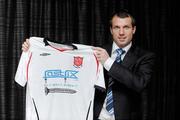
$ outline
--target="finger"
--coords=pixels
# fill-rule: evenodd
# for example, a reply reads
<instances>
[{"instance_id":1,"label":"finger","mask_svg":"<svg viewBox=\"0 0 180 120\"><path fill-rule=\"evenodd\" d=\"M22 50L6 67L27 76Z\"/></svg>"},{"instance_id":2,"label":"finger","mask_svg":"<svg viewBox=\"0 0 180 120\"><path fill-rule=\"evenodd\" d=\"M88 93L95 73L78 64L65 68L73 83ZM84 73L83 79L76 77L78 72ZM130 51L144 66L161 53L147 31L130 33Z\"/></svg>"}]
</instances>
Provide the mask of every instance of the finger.
<instances>
[{"instance_id":1,"label":"finger","mask_svg":"<svg viewBox=\"0 0 180 120\"><path fill-rule=\"evenodd\" d=\"M29 48L29 46L25 43L22 44L22 49L23 51L27 51Z\"/></svg>"},{"instance_id":2,"label":"finger","mask_svg":"<svg viewBox=\"0 0 180 120\"><path fill-rule=\"evenodd\" d=\"M28 49L23 47L22 46L22 51L27 52Z\"/></svg>"},{"instance_id":3,"label":"finger","mask_svg":"<svg viewBox=\"0 0 180 120\"><path fill-rule=\"evenodd\" d=\"M23 44L24 47L29 48L30 45L29 40L26 40Z\"/></svg>"},{"instance_id":4,"label":"finger","mask_svg":"<svg viewBox=\"0 0 180 120\"><path fill-rule=\"evenodd\" d=\"M30 39L26 38L26 42L29 42L29 40Z\"/></svg>"},{"instance_id":5,"label":"finger","mask_svg":"<svg viewBox=\"0 0 180 120\"><path fill-rule=\"evenodd\" d=\"M101 57L101 51L97 51L97 50L93 53L95 53L96 57Z\"/></svg>"},{"instance_id":6,"label":"finger","mask_svg":"<svg viewBox=\"0 0 180 120\"><path fill-rule=\"evenodd\" d=\"M26 39L26 41L24 42L28 47L30 44L29 39Z\"/></svg>"},{"instance_id":7,"label":"finger","mask_svg":"<svg viewBox=\"0 0 180 120\"><path fill-rule=\"evenodd\" d=\"M100 47L92 47L92 49L98 51L102 51L104 49Z\"/></svg>"},{"instance_id":8,"label":"finger","mask_svg":"<svg viewBox=\"0 0 180 120\"><path fill-rule=\"evenodd\" d=\"M26 42L25 43L25 44L28 48L30 45L30 43Z\"/></svg>"},{"instance_id":9,"label":"finger","mask_svg":"<svg viewBox=\"0 0 180 120\"><path fill-rule=\"evenodd\" d=\"M26 41L29 41L28 37L27 39L26 37Z\"/></svg>"}]
</instances>

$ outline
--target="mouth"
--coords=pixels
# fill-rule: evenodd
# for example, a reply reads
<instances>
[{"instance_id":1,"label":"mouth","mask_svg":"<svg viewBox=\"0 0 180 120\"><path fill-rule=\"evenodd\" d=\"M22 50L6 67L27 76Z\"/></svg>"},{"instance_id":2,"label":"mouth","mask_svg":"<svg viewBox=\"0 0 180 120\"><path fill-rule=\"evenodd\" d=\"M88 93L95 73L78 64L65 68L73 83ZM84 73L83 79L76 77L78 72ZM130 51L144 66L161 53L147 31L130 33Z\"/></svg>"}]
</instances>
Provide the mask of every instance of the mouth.
<instances>
[{"instance_id":1,"label":"mouth","mask_svg":"<svg viewBox=\"0 0 180 120\"><path fill-rule=\"evenodd\" d=\"M117 38L121 41L123 41L127 38L125 37L119 37Z\"/></svg>"}]
</instances>

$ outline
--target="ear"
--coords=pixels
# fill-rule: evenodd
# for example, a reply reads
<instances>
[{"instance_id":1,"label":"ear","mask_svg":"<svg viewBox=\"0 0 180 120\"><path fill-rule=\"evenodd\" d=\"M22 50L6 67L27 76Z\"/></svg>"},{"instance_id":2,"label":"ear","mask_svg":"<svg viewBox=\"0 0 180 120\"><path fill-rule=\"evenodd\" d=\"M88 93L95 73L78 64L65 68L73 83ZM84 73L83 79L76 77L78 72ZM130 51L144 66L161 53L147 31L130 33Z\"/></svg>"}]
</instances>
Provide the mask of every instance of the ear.
<instances>
[{"instance_id":1,"label":"ear","mask_svg":"<svg viewBox=\"0 0 180 120\"><path fill-rule=\"evenodd\" d=\"M111 35L113 33L112 28L111 26L110 29Z\"/></svg>"},{"instance_id":2,"label":"ear","mask_svg":"<svg viewBox=\"0 0 180 120\"><path fill-rule=\"evenodd\" d=\"M136 30L136 26L134 26L133 29L133 34L135 34Z\"/></svg>"}]
</instances>

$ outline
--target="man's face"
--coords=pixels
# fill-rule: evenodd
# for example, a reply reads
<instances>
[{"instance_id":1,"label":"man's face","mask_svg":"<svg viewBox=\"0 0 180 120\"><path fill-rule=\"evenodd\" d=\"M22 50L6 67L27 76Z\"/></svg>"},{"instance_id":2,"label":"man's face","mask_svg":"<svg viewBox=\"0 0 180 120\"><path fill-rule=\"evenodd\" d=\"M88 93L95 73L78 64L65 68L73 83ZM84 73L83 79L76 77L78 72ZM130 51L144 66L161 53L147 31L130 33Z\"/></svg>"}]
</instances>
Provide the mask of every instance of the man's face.
<instances>
[{"instance_id":1,"label":"man's face","mask_svg":"<svg viewBox=\"0 0 180 120\"><path fill-rule=\"evenodd\" d=\"M112 20L112 27L110 27L110 31L112 35L114 42L121 48L125 47L126 46L132 41L133 35L135 33L136 29L137 28L132 26L132 22L130 17L123 18L117 17L119 16L114 16Z\"/></svg>"}]
</instances>

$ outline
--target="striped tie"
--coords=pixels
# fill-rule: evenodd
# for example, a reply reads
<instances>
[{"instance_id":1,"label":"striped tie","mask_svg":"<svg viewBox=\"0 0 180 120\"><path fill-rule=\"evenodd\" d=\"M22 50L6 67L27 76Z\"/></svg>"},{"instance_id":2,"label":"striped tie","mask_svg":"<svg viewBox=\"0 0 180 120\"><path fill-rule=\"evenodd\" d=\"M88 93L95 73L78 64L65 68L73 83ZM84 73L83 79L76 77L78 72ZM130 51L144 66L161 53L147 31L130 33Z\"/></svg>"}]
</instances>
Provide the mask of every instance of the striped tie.
<instances>
[{"instance_id":1,"label":"striped tie","mask_svg":"<svg viewBox=\"0 0 180 120\"><path fill-rule=\"evenodd\" d=\"M106 99L107 100L106 103L106 108L110 115L113 115L114 113L113 102L113 98L112 87L111 87L113 83L112 78L109 79L107 94ZM117 56L115 60L116 62L121 63L122 62L121 57L121 56L125 51L121 48L117 49L116 48Z\"/></svg>"}]
</instances>

